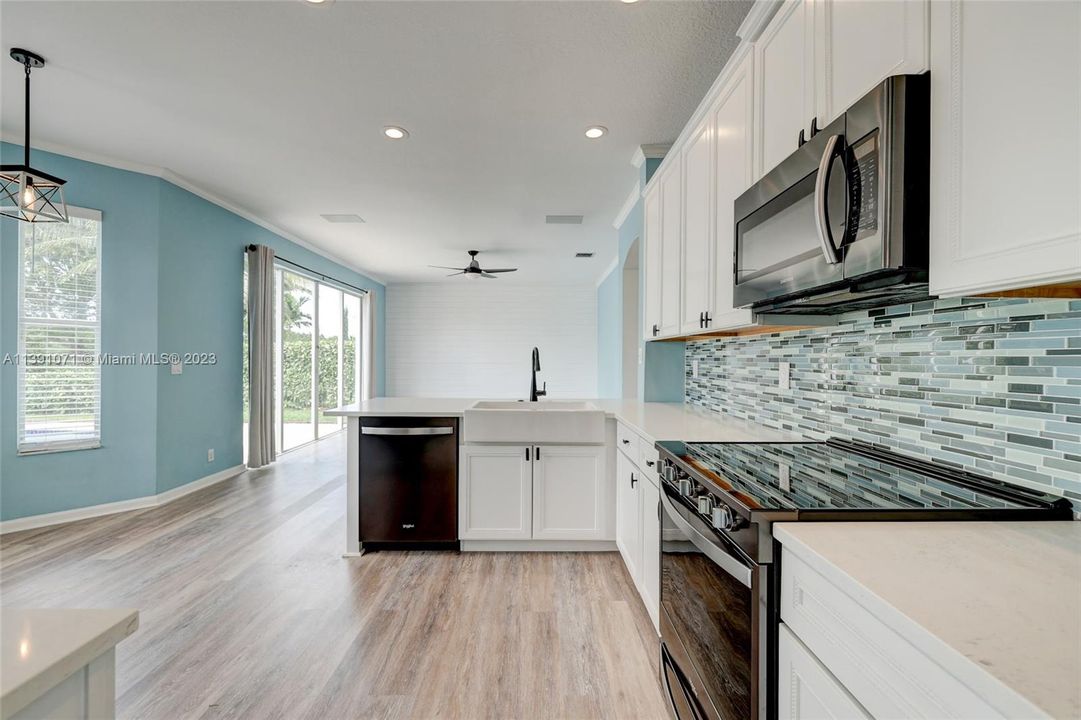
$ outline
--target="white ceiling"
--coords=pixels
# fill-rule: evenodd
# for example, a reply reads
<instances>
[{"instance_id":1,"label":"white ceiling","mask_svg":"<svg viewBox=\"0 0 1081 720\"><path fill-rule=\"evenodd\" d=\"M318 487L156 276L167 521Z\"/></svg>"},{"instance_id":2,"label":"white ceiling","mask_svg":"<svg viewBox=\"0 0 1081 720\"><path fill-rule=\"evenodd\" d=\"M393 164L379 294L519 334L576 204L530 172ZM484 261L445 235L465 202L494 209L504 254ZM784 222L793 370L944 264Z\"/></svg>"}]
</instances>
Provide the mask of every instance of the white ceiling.
<instances>
[{"instance_id":1,"label":"white ceiling","mask_svg":"<svg viewBox=\"0 0 1081 720\"><path fill-rule=\"evenodd\" d=\"M615 257L616 236L611 226L637 176L629 161L638 144L673 141L736 45L735 32L750 3L644 0L632 5L610 0L547 2L337 2L318 6L295 0L272 2L25 2L0 2L0 38L3 44L0 127L6 139L19 141L22 131L21 67L5 56L9 47L23 46L45 56L49 66L33 74L34 138L44 146L63 147L131 163L161 167L388 282L442 280L443 274L425 265L465 266L467 249L480 248L482 264L522 268L499 282L593 281ZM545 214L584 214L582 226L545 226ZM319 216L324 213L356 213L367 220L364 225L330 224ZM380 129L389 123L406 127L412 135L399 143L384 139ZM601 141L585 140L584 129L596 123L611 130ZM575 251L595 251L591 260L574 260Z\"/></svg>"}]
</instances>

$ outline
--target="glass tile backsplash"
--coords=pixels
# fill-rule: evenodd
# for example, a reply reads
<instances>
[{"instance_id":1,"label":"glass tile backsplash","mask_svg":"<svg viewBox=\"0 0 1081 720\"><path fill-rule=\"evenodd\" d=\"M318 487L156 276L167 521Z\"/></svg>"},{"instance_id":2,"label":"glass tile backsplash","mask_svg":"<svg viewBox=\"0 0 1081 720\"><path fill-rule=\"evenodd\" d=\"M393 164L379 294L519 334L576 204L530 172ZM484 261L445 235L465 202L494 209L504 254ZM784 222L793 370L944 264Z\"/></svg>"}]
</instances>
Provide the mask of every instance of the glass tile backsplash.
<instances>
[{"instance_id":1,"label":"glass tile backsplash","mask_svg":"<svg viewBox=\"0 0 1081 720\"><path fill-rule=\"evenodd\" d=\"M693 341L686 344L685 402L717 412L819 439L834 436L866 441L899 452L1067 496L1081 513L1081 300L1047 300L952 298L843 315L838 325L786 333ZM780 363L789 363L790 389L779 389Z\"/></svg>"}]
</instances>

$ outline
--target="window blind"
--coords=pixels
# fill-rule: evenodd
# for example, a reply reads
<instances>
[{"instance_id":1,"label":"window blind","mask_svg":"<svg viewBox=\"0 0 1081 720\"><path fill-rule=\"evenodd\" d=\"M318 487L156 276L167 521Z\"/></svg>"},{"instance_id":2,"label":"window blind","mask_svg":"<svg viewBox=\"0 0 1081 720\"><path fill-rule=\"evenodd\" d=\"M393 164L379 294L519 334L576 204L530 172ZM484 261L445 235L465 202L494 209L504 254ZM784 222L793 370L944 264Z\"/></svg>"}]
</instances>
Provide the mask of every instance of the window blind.
<instances>
[{"instance_id":1,"label":"window blind","mask_svg":"<svg viewBox=\"0 0 1081 720\"><path fill-rule=\"evenodd\" d=\"M69 207L69 223L20 223L20 273L19 278L17 440L19 453L51 452L100 446L101 385L100 380L100 273L101 213Z\"/></svg>"}]
</instances>

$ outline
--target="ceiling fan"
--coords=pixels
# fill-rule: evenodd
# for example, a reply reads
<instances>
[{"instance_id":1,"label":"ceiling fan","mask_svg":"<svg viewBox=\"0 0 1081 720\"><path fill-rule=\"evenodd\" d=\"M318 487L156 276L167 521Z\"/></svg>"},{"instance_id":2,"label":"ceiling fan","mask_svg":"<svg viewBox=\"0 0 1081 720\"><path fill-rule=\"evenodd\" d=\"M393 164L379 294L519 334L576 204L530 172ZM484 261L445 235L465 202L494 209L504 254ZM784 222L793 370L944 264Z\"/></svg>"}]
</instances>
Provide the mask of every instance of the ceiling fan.
<instances>
[{"instance_id":1,"label":"ceiling fan","mask_svg":"<svg viewBox=\"0 0 1081 720\"><path fill-rule=\"evenodd\" d=\"M469 250L468 253L472 258L468 266L464 268L457 268L442 266L428 266L432 268L458 270L446 277L461 275L465 275L472 279L482 277L490 279L497 279L497 273L515 272L517 268L482 269L476 257L480 251L476 250Z\"/></svg>"}]
</instances>

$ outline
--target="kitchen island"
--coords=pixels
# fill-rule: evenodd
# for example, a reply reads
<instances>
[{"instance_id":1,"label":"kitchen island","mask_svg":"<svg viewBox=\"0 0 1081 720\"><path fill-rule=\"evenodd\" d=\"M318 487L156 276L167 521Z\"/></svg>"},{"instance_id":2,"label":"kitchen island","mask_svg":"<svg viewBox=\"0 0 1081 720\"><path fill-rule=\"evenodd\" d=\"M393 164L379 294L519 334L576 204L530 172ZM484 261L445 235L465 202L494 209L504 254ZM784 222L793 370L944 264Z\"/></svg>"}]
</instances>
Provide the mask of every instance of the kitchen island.
<instances>
[{"instance_id":1,"label":"kitchen island","mask_svg":"<svg viewBox=\"0 0 1081 720\"><path fill-rule=\"evenodd\" d=\"M617 424L633 432L645 447L662 440L733 442L779 442L799 440L799 436L767 428L748 422L712 414L681 403L660 403L619 400L588 400L589 404L603 412L611 425L609 454L611 461L606 466L612 474L615 470L615 428ZM346 417L348 429L346 555L357 555L361 550L359 531L360 419L380 417L456 418L463 423L467 412L482 398L376 398L327 411L326 415ZM614 525L614 494L611 511ZM560 549L556 544L550 549ZM543 400L536 405L544 406ZM458 436L465 437L466 431Z\"/></svg>"}]
</instances>

